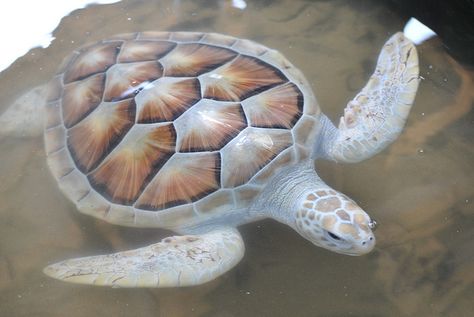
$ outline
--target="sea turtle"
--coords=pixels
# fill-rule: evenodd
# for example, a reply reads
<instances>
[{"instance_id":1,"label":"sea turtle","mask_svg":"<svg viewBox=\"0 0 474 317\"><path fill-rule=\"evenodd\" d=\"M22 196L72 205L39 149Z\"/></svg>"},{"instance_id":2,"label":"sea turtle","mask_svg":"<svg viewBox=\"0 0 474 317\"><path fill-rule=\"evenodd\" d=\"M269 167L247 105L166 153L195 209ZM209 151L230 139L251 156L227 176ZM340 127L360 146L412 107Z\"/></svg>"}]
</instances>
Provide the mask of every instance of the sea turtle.
<instances>
[{"instance_id":1,"label":"sea turtle","mask_svg":"<svg viewBox=\"0 0 474 317\"><path fill-rule=\"evenodd\" d=\"M180 234L146 247L112 254L70 259L44 268L46 275L68 282L123 287L168 287L198 285L214 279L235 266L244 255L244 244L236 226L265 218L271 218L288 225L315 245L343 254L362 255L374 249L375 239L372 230L376 223L351 199L326 185L318 176L314 168L315 159L321 158L343 163L361 161L381 151L400 134L413 102L419 82L416 46L401 33L394 34L382 48L375 71L365 87L347 106L337 129L321 111L307 80L282 54L252 41L214 33L174 32L140 32L118 35L78 49L65 60L48 87L44 112L44 137L48 164L62 191L77 207L80 212L123 226L165 228ZM23 128L36 121L35 112L27 107L15 107L6 112L0 122L14 122Z\"/></svg>"}]
</instances>

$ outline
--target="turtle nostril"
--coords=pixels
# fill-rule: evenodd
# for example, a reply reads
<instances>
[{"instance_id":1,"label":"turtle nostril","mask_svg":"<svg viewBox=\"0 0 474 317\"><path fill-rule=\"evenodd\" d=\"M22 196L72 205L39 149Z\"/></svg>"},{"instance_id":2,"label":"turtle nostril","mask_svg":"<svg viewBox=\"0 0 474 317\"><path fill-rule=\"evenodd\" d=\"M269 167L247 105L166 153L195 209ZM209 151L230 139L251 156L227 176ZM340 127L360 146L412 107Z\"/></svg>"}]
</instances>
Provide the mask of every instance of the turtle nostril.
<instances>
[{"instance_id":1,"label":"turtle nostril","mask_svg":"<svg viewBox=\"0 0 474 317\"><path fill-rule=\"evenodd\" d=\"M375 230L377 227L377 222L373 219L371 219L368 224L369 228L373 230Z\"/></svg>"},{"instance_id":2,"label":"turtle nostril","mask_svg":"<svg viewBox=\"0 0 474 317\"><path fill-rule=\"evenodd\" d=\"M369 236L368 239L369 240L365 240L360 243L364 246L368 244L367 243L371 242L375 239L374 238L373 236Z\"/></svg>"}]
</instances>

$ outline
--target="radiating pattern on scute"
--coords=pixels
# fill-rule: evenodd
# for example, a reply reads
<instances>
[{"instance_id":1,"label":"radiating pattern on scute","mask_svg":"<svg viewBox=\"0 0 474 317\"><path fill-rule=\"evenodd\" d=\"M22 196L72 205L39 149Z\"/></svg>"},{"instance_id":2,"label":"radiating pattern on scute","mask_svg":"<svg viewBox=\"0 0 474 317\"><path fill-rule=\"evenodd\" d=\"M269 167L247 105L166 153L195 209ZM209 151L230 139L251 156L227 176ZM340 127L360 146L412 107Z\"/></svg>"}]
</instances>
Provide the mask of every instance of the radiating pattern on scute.
<instances>
[{"instance_id":1,"label":"radiating pattern on scute","mask_svg":"<svg viewBox=\"0 0 474 317\"><path fill-rule=\"evenodd\" d=\"M68 83L74 81L76 81L96 73L102 72L106 70L116 62L116 58L122 42L109 42L107 43L100 43L92 46L81 51L77 57L72 61L64 75L64 83Z\"/></svg>"},{"instance_id":2,"label":"radiating pattern on scute","mask_svg":"<svg viewBox=\"0 0 474 317\"><path fill-rule=\"evenodd\" d=\"M98 106L102 99L105 78L104 74L97 74L78 82L74 82L68 85L64 89L64 95L62 101L63 114L65 126L68 128L72 126L81 120L97 106Z\"/></svg>"},{"instance_id":3,"label":"radiating pattern on scute","mask_svg":"<svg viewBox=\"0 0 474 317\"><path fill-rule=\"evenodd\" d=\"M244 107L245 112L248 116L252 126L259 127L278 127L290 129L292 128L303 112L303 95L293 83L286 83L286 84L278 86L246 100Z\"/></svg>"},{"instance_id":4,"label":"radiating pattern on scute","mask_svg":"<svg viewBox=\"0 0 474 317\"><path fill-rule=\"evenodd\" d=\"M90 179L95 186L103 189L108 196L114 201L129 205L137 199L141 189L146 184L146 180L155 173L173 153L175 146L175 132L172 124L167 124L156 127L150 126L136 126L114 152L112 152L98 168L90 174Z\"/></svg>"},{"instance_id":5,"label":"radiating pattern on scute","mask_svg":"<svg viewBox=\"0 0 474 317\"><path fill-rule=\"evenodd\" d=\"M162 76L162 66L158 63L154 61L147 61L149 62L144 62L121 64L117 64L111 67L107 72L107 79L104 97L104 101L113 101L125 99L134 96L138 91L142 89L141 85L144 83L148 83Z\"/></svg>"},{"instance_id":6,"label":"radiating pattern on scute","mask_svg":"<svg viewBox=\"0 0 474 317\"><path fill-rule=\"evenodd\" d=\"M129 99L118 103L105 103L98 109L92 113L85 119L68 131L68 142L69 148L80 170L87 173L97 166L99 163L121 139L129 129L133 126L135 119L135 111L134 113L135 104L133 100Z\"/></svg>"},{"instance_id":7,"label":"radiating pattern on scute","mask_svg":"<svg viewBox=\"0 0 474 317\"><path fill-rule=\"evenodd\" d=\"M178 46L161 60L165 68L165 75L167 76L186 77L197 76L203 73L210 71L235 57L237 54L230 50L222 48L218 48L207 45L199 44L182 44Z\"/></svg>"},{"instance_id":8,"label":"radiating pattern on scute","mask_svg":"<svg viewBox=\"0 0 474 317\"><path fill-rule=\"evenodd\" d=\"M268 131L263 129L248 128L231 142L227 146L227 150L223 155L223 162L227 166L223 171L223 186L229 188L235 187L244 184L264 166L282 151L292 144L292 140L291 133L287 130L272 130Z\"/></svg>"},{"instance_id":9,"label":"radiating pattern on scute","mask_svg":"<svg viewBox=\"0 0 474 317\"><path fill-rule=\"evenodd\" d=\"M174 155L163 168L159 171L138 201L137 207L145 209L163 209L181 203L188 203L196 200L218 189L220 184L220 156L218 152L211 153L207 152L206 153L192 154L195 156L185 155Z\"/></svg>"},{"instance_id":10,"label":"radiating pattern on scute","mask_svg":"<svg viewBox=\"0 0 474 317\"><path fill-rule=\"evenodd\" d=\"M204 86L205 90L204 97L219 100L223 100L239 101L266 89L285 82L286 78L276 69L255 58L246 56L240 56L233 61L219 68L206 76L208 83Z\"/></svg>"},{"instance_id":11,"label":"radiating pattern on scute","mask_svg":"<svg viewBox=\"0 0 474 317\"><path fill-rule=\"evenodd\" d=\"M180 133L178 140L179 151L184 152L210 151L219 150L248 125L240 104L223 104L210 100L202 100L199 104L195 105L191 110L175 121L175 125Z\"/></svg>"},{"instance_id":12,"label":"radiating pattern on scute","mask_svg":"<svg viewBox=\"0 0 474 317\"><path fill-rule=\"evenodd\" d=\"M157 211L202 200L203 206L213 205L209 195L232 200L228 189L245 185L248 181L282 152L294 143L292 130L303 115L304 96L297 85L288 80L282 71L260 58L268 50L251 42L214 34L146 32L137 34L124 35L86 47L76 52L70 58L63 74L59 74L52 83L47 114L49 146L51 153L65 147L78 170L86 176L91 188L110 202L146 210Z\"/></svg>"},{"instance_id":13,"label":"radiating pattern on scute","mask_svg":"<svg viewBox=\"0 0 474 317\"><path fill-rule=\"evenodd\" d=\"M174 48L176 44L171 42L158 41L129 41L123 45L118 58L118 62L121 63L143 61L156 60L165 55L172 49Z\"/></svg>"},{"instance_id":14,"label":"radiating pattern on scute","mask_svg":"<svg viewBox=\"0 0 474 317\"><path fill-rule=\"evenodd\" d=\"M140 94L135 97L140 107L138 114L137 122L142 123L147 123L171 121L177 118L189 108L195 104L201 97L200 86L199 81L195 78L172 78L167 77L157 80L151 88L143 90Z\"/></svg>"}]
</instances>

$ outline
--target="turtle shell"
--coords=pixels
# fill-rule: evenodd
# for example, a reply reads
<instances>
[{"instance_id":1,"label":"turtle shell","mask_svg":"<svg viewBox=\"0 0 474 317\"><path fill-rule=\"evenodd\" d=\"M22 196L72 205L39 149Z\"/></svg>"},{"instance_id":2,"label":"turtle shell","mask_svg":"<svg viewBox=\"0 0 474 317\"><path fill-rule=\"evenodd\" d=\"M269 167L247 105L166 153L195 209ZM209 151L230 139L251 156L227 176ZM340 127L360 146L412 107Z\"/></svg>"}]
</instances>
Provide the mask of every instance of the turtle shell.
<instances>
[{"instance_id":1,"label":"turtle shell","mask_svg":"<svg viewBox=\"0 0 474 317\"><path fill-rule=\"evenodd\" d=\"M49 166L61 189L77 206L80 211L113 223L132 226L176 228L218 213L247 208L279 169L309 157L317 133L319 108L307 82L299 71L278 52L251 41L218 34L179 32L143 32L118 35L77 50L65 61L49 86L46 109L45 143Z\"/></svg>"}]
</instances>

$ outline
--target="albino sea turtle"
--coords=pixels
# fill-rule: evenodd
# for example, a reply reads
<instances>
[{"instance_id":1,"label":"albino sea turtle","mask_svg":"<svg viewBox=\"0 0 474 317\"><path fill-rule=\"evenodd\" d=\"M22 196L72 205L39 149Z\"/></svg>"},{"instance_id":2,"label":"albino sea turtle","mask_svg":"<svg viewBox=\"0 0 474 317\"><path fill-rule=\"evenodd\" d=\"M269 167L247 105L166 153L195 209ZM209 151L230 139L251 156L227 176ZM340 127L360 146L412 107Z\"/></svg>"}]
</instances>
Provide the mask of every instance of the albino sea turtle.
<instances>
[{"instance_id":1,"label":"albino sea turtle","mask_svg":"<svg viewBox=\"0 0 474 317\"><path fill-rule=\"evenodd\" d=\"M416 46L401 33L394 34L382 48L375 71L366 86L347 106L337 129L321 111L308 83L300 71L278 52L251 41L213 33L165 32L143 32L120 35L80 48L67 58L49 85L43 113L45 123L44 136L48 164L62 191L81 212L118 225L169 229L179 234L147 247L111 254L72 259L47 266L44 271L47 275L68 282L126 287L165 287L198 285L214 279L235 266L244 255L244 244L236 226L265 218L271 218L288 225L315 245L343 254L360 255L370 252L376 243L372 230L376 223L351 199L326 185L314 171L314 160L321 158L343 163L361 161L381 151L400 134L414 99L419 82ZM37 121L33 111L24 107L7 110L0 122L14 122L24 129L28 124L21 120Z\"/></svg>"}]
</instances>

